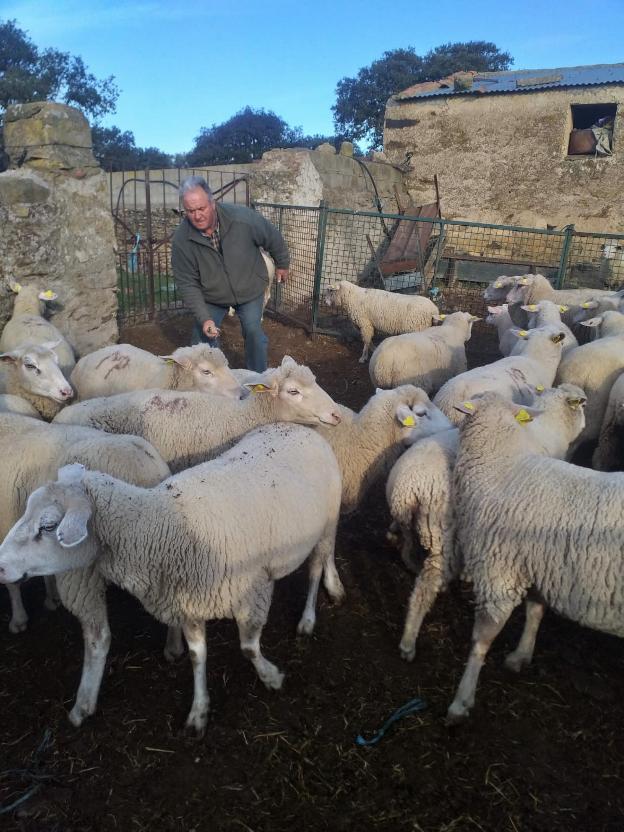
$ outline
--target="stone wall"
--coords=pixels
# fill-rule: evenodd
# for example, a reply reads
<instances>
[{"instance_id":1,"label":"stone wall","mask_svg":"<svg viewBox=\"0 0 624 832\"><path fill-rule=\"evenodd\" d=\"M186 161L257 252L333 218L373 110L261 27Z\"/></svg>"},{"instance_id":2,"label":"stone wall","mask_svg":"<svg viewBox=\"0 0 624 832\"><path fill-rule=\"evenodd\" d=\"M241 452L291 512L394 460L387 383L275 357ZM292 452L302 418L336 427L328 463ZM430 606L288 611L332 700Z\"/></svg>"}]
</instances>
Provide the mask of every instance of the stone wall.
<instances>
[{"instance_id":1,"label":"stone wall","mask_svg":"<svg viewBox=\"0 0 624 832\"><path fill-rule=\"evenodd\" d=\"M386 109L387 124L384 135L384 149L390 159L401 163L407 150L413 153L407 184L416 202L432 201L431 180L435 172L439 176L444 217L541 227L574 223L578 230L624 232L624 84L500 94L439 96L399 101L391 98ZM567 157L572 104L612 104L619 104L614 131L614 154L609 157Z\"/></svg>"},{"instance_id":2,"label":"stone wall","mask_svg":"<svg viewBox=\"0 0 624 832\"><path fill-rule=\"evenodd\" d=\"M0 326L4 326L12 307L12 294L6 289L9 279L25 285L34 283L44 289L51 289L58 294L58 309L52 321L68 338L79 355L116 341L118 337L116 317L117 307L114 250L115 243L106 177L91 153L91 136L88 122L78 110L61 104L43 102L10 106L4 116L4 139L11 167L0 176Z\"/></svg>"}]
</instances>

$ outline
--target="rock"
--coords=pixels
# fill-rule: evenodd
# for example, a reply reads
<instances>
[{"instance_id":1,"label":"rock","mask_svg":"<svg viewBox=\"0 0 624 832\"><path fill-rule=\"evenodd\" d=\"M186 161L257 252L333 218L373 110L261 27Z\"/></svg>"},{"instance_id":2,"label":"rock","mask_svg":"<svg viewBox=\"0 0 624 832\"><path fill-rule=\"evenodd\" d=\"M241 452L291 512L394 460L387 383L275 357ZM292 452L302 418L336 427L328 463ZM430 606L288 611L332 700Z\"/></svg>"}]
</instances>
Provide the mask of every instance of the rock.
<instances>
[{"instance_id":1,"label":"rock","mask_svg":"<svg viewBox=\"0 0 624 832\"><path fill-rule=\"evenodd\" d=\"M340 146L339 154L343 156L353 157L354 153L353 143L348 141L343 141Z\"/></svg>"},{"instance_id":2,"label":"rock","mask_svg":"<svg viewBox=\"0 0 624 832\"><path fill-rule=\"evenodd\" d=\"M328 142L324 142L314 149L319 152L330 155L336 155L336 150L334 146Z\"/></svg>"}]
</instances>

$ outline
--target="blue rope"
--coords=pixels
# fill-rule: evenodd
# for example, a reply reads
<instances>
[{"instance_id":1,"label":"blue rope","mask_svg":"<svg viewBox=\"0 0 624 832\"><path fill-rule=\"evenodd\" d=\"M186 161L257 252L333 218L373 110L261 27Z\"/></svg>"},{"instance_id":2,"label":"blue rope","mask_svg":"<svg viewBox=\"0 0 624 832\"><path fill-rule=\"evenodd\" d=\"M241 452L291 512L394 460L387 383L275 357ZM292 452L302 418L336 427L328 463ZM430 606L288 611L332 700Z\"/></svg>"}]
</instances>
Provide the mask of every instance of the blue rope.
<instances>
[{"instance_id":1,"label":"blue rope","mask_svg":"<svg viewBox=\"0 0 624 832\"><path fill-rule=\"evenodd\" d=\"M372 738L368 740L364 739L362 735L358 735L355 741L357 745L364 746L371 746L377 744L383 737L391 725L397 721L409 715L427 709L427 703L423 700L419 698L414 698L396 710L386 721L383 725Z\"/></svg>"}]
</instances>

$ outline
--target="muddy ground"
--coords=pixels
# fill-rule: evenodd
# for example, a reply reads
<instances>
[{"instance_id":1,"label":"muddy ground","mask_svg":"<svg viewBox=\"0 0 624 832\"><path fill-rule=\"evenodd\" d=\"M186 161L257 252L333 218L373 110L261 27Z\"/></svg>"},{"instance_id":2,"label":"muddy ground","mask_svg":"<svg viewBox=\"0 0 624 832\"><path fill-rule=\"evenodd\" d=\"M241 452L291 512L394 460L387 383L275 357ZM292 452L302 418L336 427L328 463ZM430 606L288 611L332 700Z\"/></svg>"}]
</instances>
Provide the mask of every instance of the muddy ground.
<instances>
[{"instance_id":1,"label":"muddy ground","mask_svg":"<svg viewBox=\"0 0 624 832\"><path fill-rule=\"evenodd\" d=\"M97 714L78 731L66 721L79 677L82 654L80 629L69 613L44 611L42 582L34 579L24 587L31 618L29 630L18 637L7 633L8 601L4 591L0 599L0 809L23 799L14 810L0 814L0 830L25 832L158 831L278 832L282 830L412 830L416 832L568 832L572 830L615 832L624 829L624 701L624 646L620 640L584 629L548 613L541 629L533 667L517 678L504 669L502 661L519 636L522 620L517 613L493 647L482 675L475 711L468 724L449 730L443 720L469 650L472 615L469 589L458 585L440 599L423 627L414 664L405 664L397 653L404 611L413 581L384 537L388 519L381 487L372 492L357 515L342 523L337 542L337 563L349 596L340 609L321 597L317 629L312 639L296 638L295 629L305 595L305 575L299 572L278 584L263 641L265 652L287 675L280 693L266 691L240 652L233 621L208 623L208 675L213 711L205 738L197 742L180 733L192 698L192 677L188 659L169 666L162 657L164 627L151 619L131 597L113 588L109 592L112 643ZM310 365L328 391L340 402L359 408L371 392L366 368L356 363L362 346L320 336L311 341L299 330L268 320L272 361L287 353ZM124 340L164 353L188 341L189 320L181 318L125 329ZM416 696L425 700L428 708L397 723L375 748L361 748L354 743L360 731L369 736L400 706ZM471 343L471 365L496 357L492 340L479 331ZM236 323L227 322L224 345L234 367L242 364Z\"/></svg>"}]
</instances>

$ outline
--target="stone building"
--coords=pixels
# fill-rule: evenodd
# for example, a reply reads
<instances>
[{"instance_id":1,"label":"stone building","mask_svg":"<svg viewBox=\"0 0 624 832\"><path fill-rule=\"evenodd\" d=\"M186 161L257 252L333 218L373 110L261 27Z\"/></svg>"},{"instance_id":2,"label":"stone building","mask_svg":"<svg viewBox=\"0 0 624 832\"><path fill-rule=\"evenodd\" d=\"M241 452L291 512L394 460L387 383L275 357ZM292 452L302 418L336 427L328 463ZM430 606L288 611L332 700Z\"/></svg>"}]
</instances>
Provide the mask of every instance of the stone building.
<instances>
[{"instance_id":1,"label":"stone building","mask_svg":"<svg viewBox=\"0 0 624 832\"><path fill-rule=\"evenodd\" d=\"M442 194L443 215L447 217L540 227L575 224L578 230L624 232L624 63L566 68L479 73L471 72L457 73L441 81L418 84L390 97L385 112L384 149L391 162L400 163L411 153L411 169L406 182L415 203L431 202L433 196L431 181L437 172Z\"/></svg>"}]
</instances>

